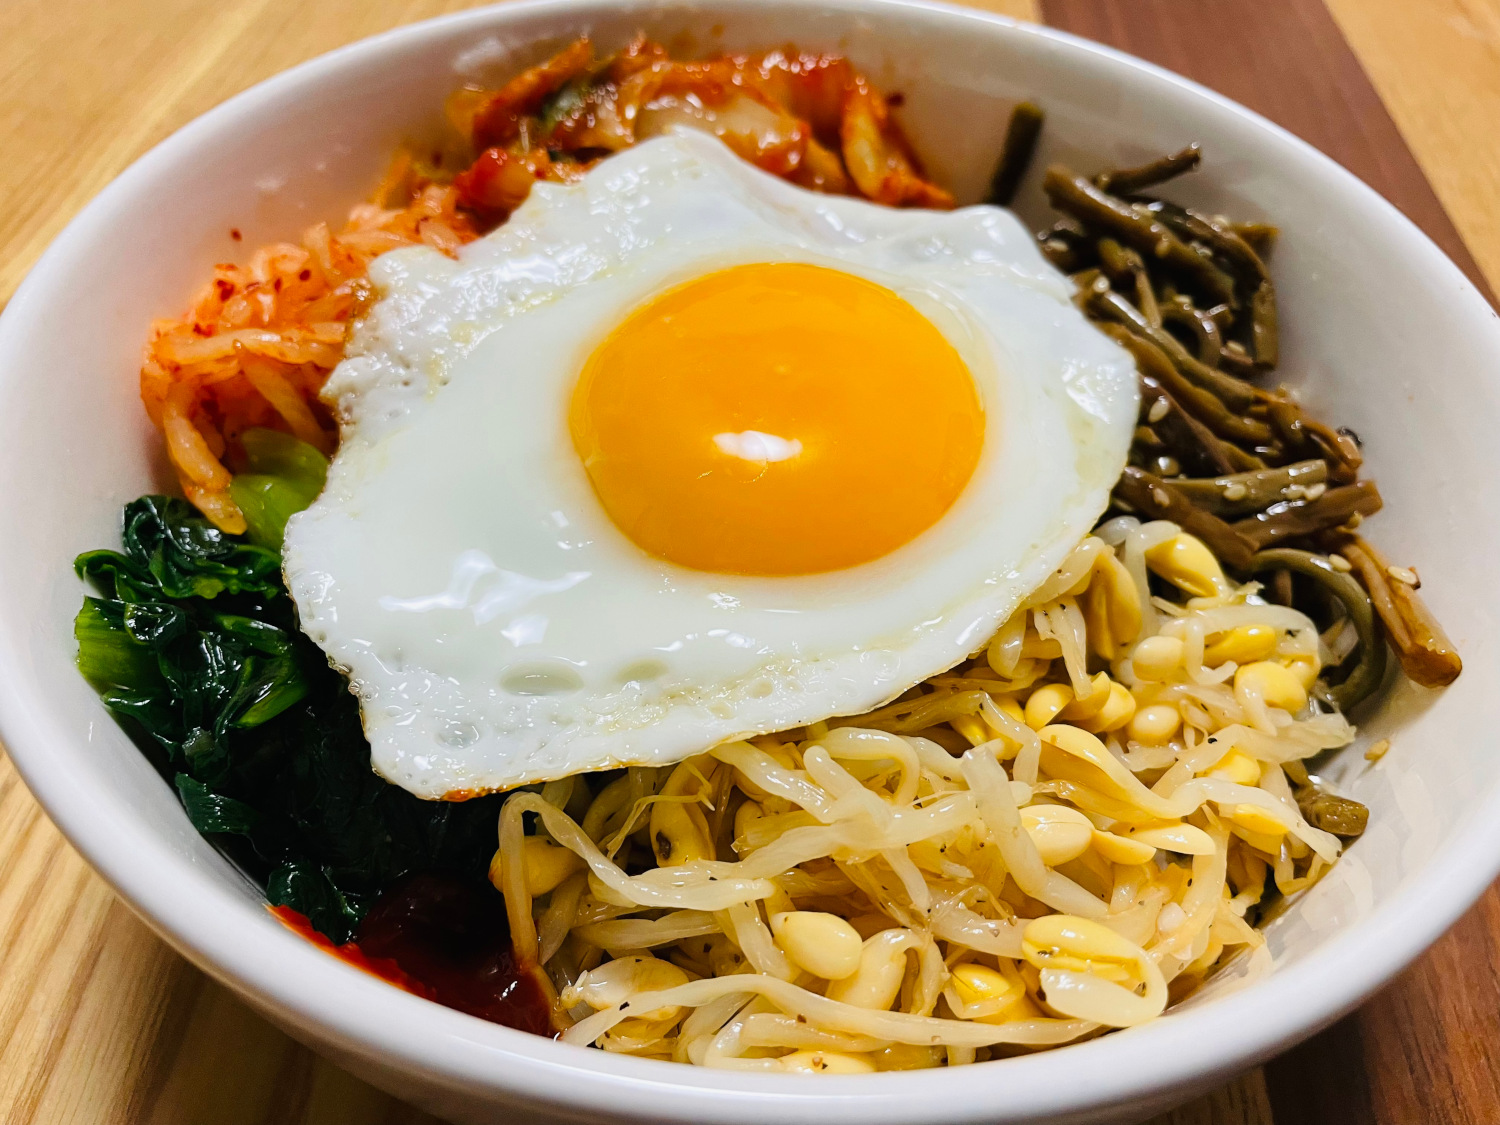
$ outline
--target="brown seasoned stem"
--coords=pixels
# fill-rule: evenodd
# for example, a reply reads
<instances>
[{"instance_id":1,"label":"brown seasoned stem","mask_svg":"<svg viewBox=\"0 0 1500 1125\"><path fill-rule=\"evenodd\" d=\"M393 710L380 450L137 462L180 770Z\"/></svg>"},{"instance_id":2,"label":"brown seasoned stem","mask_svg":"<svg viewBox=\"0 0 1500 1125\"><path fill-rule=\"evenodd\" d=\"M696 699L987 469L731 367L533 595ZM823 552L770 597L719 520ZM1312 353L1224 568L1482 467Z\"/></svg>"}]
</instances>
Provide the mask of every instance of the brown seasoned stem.
<instances>
[{"instance_id":1,"label":"brown seasoned stem","mask_svg":"<svg viewBox=\"0 0 1500 1125\"><path fill-rule=\"evenodd\" d=\"M1309 825L1345 839L1351 839L1362 835L1367 826L1369 813L1367 806L1357 801L1320 790L1314 785L1297 788L1295 796L1299 808Z\"/></svg>"},{"instance_id":2,"label":"brown seasoned stem","mask_svg":"<svg viewBox=\"0 0 1500 1125\"><path fill-rule=\"evenodd\" d=\"M1168 355L1174 365L1185 377L1204 389L1210 391L1232 410L1244 410L1253 405L1271 399L1270 395L1245 381L1202 363L1187 350L1171 333L1150 324L1134 306L1120 294L1107 289L1096 288L1086 294L1087 308L1097 319L1110 320L1123 325L1149 341Z\"/></svg>"},{"instance_id":3,"label":"brown seasoned stem","mask_svg":"<svg viewBox=\"0 0 1500 1125\"><path fill-rule=\"evenodd\" d=\"M1149 374L1164 386L1182 406L1216 435L1229 441L1255 447L1273 442L1274 434L1268 423L1234 414L1217 395L1186 378L1161 347L1120 323L1105 323L1098 326L1134 355L1140 370ZM1093 299L1095 305L1112 295L1118 298L1118 294L1100 294Z\"/></svg>"},{"instance_id":4,"label":"brown seasoned stem","mask_svg":"<svg viewBox=\"0 0 1500 1125\"><path fill-rule=\"evenodd\" d=\"M1263 260L1250 244L1243 239L1233 226L1213 216L1163 200L1144 199L1136 201L1143 209L1185 239L1198 242L1222 257L1241 277L1247 288L1254 289L1261 281L1270 281L1270 273Z\"/></svg>"},{"instance_id":5,"label":"brown seasoned stem","mask_svg":"<svg viewBox=\"0 0 1500 1125\"><path fill-rule=\"evenodd\" d=\"M1152 200L1144 204L1145 209L1180 236L1203 245L1229 264L1251 297L1251 342L1256 363L1267 369L1275 367L1279 359L1278 319L1275 292L1269 271L1261 257L1232 224L1198 211L1159 200Z\"/></svg>"},{"instance_id":6,"label":"brown seasoned stem","mask_svg":"<svg viewBox=\"0 0 1500 1125\"><path fill-rule=\"evenodd\" d=\"M1171 482L1196 504L1220 516L1240 516L1264 509L1276 503L1308 499L1308 487L1326 483L1327 465L1323 460L1307 460L1279 467L1200 480L1178 480Z\"/></svg>"},{"instance_id":7,"label":"brown seasoned stem","mask_svg":"<svg viewBox=\"0 0 1500 1125\"><path fill-rule=\"evenodd\" d=\"M1134 467L1126 467L1115 487L1115 494L1139 513L1150 518L1168 520L1200 539L1226 564L1234 570L1244 572L1255 552L1250 543L1238 534L1233 526L1196 506L1168 483L1155 475Z\"/></svg>"},{"instance_id":8,"label":"brown seasoned stem","mask_svg":"<svg viewBox=\"0 0 1500 1125\"><path fill-rule=\"evenodd\" d=\"M1148 323L1159 328L1162 323L1162 315L1149 274L1139 253L1132 248L1123 246L1113 238L1100 238L1097 244L1101 266L1115 284L1129 283L1134 289L1136 306Z\"/></svg>"},{"instance_id":9,"label":"brown seasoned stem","mask_svg":"<svg viewBox=\"0 0 1500 1125\"><path fill-rule=\"evenodd\" d=\"M1294 595L1291 572L1285 568L1279 568L1272 571L1271 578L1266 592L1267 599L1275 604L1291 607L1293 603Z\"/></svg>"},{"instance_id":10,"label":"brown seasoned stem","mask_svg":"<svg viewBox=\"0 0 1500 1125\"><path fill-rule=\"evenodd\" d=\"M1392 575L1392 568L1385 558L1362 537L1351 535L1339 537L1331 545L1347 559L1370 598L1385 627L1407 677L1422 686L1439 687L1453 682L1462 671L1462 662L1455 648L1412 585Z\"/></svg>"},{"instance_id":11,"label":"brown seasoned stem","mask_svg":"<svg viewBox=\"0 0 1500 1125\"><path fill-rule=\"evenodd\" d=\"M1197 359L1209 367L1218 367L1222 359L1222 334L1218 323L1213 316L1200 309L1185 295L1169 292L1161 305L1161 318L1163 322L1180 325L1188 330L1198 341Z\"/></svg>"},{"instance_id":12,"label":"brown seasoned stem","mask_svg":"<svg viewBox=\"0 0 1500 1125\"><path fill-rule=\"evenodd\" d=\"M1071 274L1097 263L1096 239L1090 236L1081 223L1069 216L1062 216L1048 228L1037 235L1043 252L1054 265L1065 273Z\"/></svg>"},{"instance_id":13,"label":"brown seasoned stem","mask_svg":"<svg viewBox=\"0 0 1500 1125\"><path fill-rule=\"evenodd\" d=\"M1277 503L1252 517L1239 521L1232 525L1235 531L1257 551L1346 524L1353 516L1368 517L1381 509L1382 501L1374 482L1366 480L1351 485L1330 489L1314 500Z\"/></svg>"},{"instance_id":14,"label":"brown seasoned stem","mask_svg":"<svg viewBox=\"0 0 1500 1125\"><path fill-rule=\"evenodd\" d=\"M1221 351L1220 364L1222 369L1238 377L1253 377L1261 372L1253 358L1239 341L1230 340L1225 342Z\"/></svg>"},{"instance_id":15,"label":"brown seasoned stem","mask_svg":"<svg viewBox=\"0 0 1500 1125\"><path fill-rule=\"evenodd\" d=\"M1273 285L1267 278L1256 288L1251 301L1251 314L1252 340L1256 362L1266 368L1274 368L1279 362L1279 320Z\"/></svg>"},{"instance_id":16,"label":"brown seasoned stem","mask_svg":"<svg viewBox=\"0 0 1500 1125\"><path fill-rule=\"evenodd\" d=\"M1144 210L1099 190L1089 181L1061 165L1054 165L1047 170L1043 186L1052 206L1138 250L1148 262L1158 262L1192 279L1216 300L1238 307L1233 279L1208 257L1200 254L1176 236L1168 227Z\"/></svg>"},{"instance_id":17,"label":"brown seasoned stem","mask_svg":"<svg viewBox=\"0 0 1500 1125\"><path fill-rule=\"evenodd\" d=\"M1081 268L1084 263L1076 248L1063 238L1055 234L1050 234L1042 238L1039 244L1042 253L1053 267L1066 274L1072 273Z\"/></svg>"},{"instance_id":18,"label":"brown seasoned stem","mask_svg":"<svg viewBox=\"0 0 1500 1125\"><path fill-rule=\"evenodd\" d=\"M1234 474L1238 457L1247 456L1233 446L1219 440L1209 429L1183 409L1167 389L1149 374L1138 373L1141 386L1143 419L1167 447L1185 471Z\"/></svg>"},{"instance_id":19,"label":"brown seasoned stem","mask_svg":"<svg viewBox=\"0 0 1500 1125\"><path fill-rule=\"evenodd\" d=\"M1044 121L1044 112L1031 101L1022 101L1015 106L1010 117L1001 150L985 202L997 206L1009 207L1031 162Z\"/></svg>"},{"instance_id":20,"label":"brown seasoned stem","mask_svg":"<svg viewBox=\"0 0 1500 1125\"><path fill-rule=\"evenodd\" d=\"M1309 415L1298 403L1283 394L1267 397L1267 415L1290 456L1321 457L1329 462L1330 477L1335 483L1346 484L1354 481L1362 464L1362 454L1358 444L1349 433L1337 431Z\"/></svg>"},{"instance_id":21,"label":"brown seasoned stem","mask_svg":"<svg viewBox=\"0 0 1500 1125\"><path fill-rule=\"evenodd\" d=\"M1279 228L1272 224L1258 221L1237 221L1230 224L1230 228L1245 241L1263 258L1272 249L1279 234Z\"/></svg>"},{"instance_id":22,"label":"brown seasoned stem","mask_svg":"<svg viewBox=\"0 0 1500 1125\"><path fill-rule=\"evenodd\" d=\"M1201 145L1194 143L1179 152L1159 158L1140 166L1101 173L1094 178L1094 183L1100 190L1118 195L1128 195L1159 184L1196 169L1201 161Z\"/></svg>"}]
</instances>

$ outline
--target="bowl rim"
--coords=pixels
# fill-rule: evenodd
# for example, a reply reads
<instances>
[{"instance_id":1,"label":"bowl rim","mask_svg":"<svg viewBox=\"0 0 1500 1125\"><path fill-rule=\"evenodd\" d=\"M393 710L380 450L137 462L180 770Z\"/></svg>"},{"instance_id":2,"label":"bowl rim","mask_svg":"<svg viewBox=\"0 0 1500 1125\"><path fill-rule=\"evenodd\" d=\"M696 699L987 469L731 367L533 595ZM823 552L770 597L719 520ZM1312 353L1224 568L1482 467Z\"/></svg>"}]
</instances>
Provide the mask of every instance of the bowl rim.
<instances>
[{"instance_id":1,"label":"bowl rim","mask_svg":"<svg viewBox=\"0 0 1500 1125\"><path fill-rule=\"evenodd\" d=\"M1026 1120L1061 1112L1086 1113L1117 1102L1183 1095L1319 1029L1351 1009L1421 953L1473 903L1500 870L1500 787L1487 795L1416 877L1409 877L1384 903L1299 961L1247 989L1137 1028L1068 1047L971 1068L823 1078L708 1070L575 1048L483 1021L414 997L343 964L276 924L128 815L98 777L76 777L51 766L47 746L66 736L50 716L47 696L0 692L0 735L23 779L68 840L150 926L191 961L350 1065L366 1060L433 1086L583 1114L754 1123L776 1118L862 1125L875 1122ZM266 79L193 120L134 162L73 219L28 274L0 318L0 402L17 373L9 360L24 344L31 312L53 301L70 264L108 233L118 207L196 148L323 76L397 53L413 42L550 15L560 22L598 8L601 0L512 0L404 26L346 45ZM1500 319L1459 269L1398 210L1334 161L1258 114L1186 78L1114 49L1044 26L929 0L818 0L818 9L853 17L870 12L968 25L1033 49L1062 51L1075 62L1206 101L1273 139L1303 174L1317 176L1374 215L1405 253L1448 282L1475 326L1486 320L1500 354ZM0 626L0 684L27 682L27 640ZM717 0L711 7L769 8L792 0ZM639 7L696 10L692 0Z\"/></svg>"}]
</instances>

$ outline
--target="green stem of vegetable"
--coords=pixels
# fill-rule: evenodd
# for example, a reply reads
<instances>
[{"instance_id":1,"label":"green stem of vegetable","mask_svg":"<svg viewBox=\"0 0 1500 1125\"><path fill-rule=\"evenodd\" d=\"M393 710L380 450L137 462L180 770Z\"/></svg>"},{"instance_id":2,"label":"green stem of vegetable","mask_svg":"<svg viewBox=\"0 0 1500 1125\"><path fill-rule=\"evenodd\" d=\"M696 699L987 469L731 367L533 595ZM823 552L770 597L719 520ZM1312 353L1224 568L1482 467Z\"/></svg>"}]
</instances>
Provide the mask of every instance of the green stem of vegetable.
<instances>
[{"instance_id":1,"label":"green stem of vegetable","mask_svg":"<svg viewBox=\"0 0 1500 1125\"><path fill-rule=\"evenodd\" d=\"M1010 116L1000 155L991 180L990 190L984 202L994 205L1009 207L1032 160L1044 121L1044 112L1031 101L1022 101L1015 106Z\"/></svg>"},{"instance_id":2,"label":"green stem of vegetable","mask_svg":"<svg viewBox=\"0 0 1500 1125\"><path fill-rule=\"evenodd\" d=\"M1251 339L1256 363L1267 369L1275 367L1279 358L1278 318L1275 293L1269 271L1260 255L1233 225L1201 212L1160 200L1151 200L1144 204L1146 210L1181 237L1200 244L1223 260L1233 269L1245 291L1251 293Z\"/></svg>"},{"instance_id":3,"label":"green stem of vegetable","mask_svg":"<svg viewBox=\"0 0 1500 1125\"><path fill-rule=\"evenodd\" d=\"M1297 804L1305 819L1314 827L1333 834L1347 840L1360 837L1368 826L1369 808L1360 802L1321 790L1314 785L1298 787L1295 793Z\"/></svg>"},{"instance_id":4,"label":"green stem of vegetable","mask_svg":"<svg viewBox=\"0 0 1500 1125\"><path fill-rule=\"evenodd\" d=\"M1201 161L1201 145L1194 143L1179 152L1158 158L1140 166L1110 171L1095 176L1094 183L1102 191L1118 195L1129 195L1170 180L1196 169Z\"/></svg>"},{"instance_id":5,"label":"green stem of vegetable","mask_svg":"<svg viewBox=\"0 0 1500 1125\"><path fill-rule=\"evenodd\" d=\"M1101 265L1116 285L1128 283L1135 289L1135 305L1149 323L1159 327L1163 321L1162 313L1148 272L1139 253L1132 248L1125 247L1112 238L1100 238L1097 244Z\"/></svg>"},{"instance_id":6,"label":"green stem of vegetable","mask_svg":"<svg viewBox=\"0 0 1500 1125\"><path fill-rule=\"evenodd\" d=\"M1365 479L1354 484L1328 490L1315 500L1277 503L1264 511L1233 524L1235 531L1258 551L1269 548L1287 540L1311 535L1347 524L1355 514L1362 518L1379 511L1383 503L1374 482Z\"/></svg>"},{"instance_id":7,"label":"green stem of vegetable","mask_svg":"<svg viewBox=\"0 0 1500 1125\"><path fill-rule=\"evenodd\" d=\"M1149 339L1130 327L1117 322L1100 324L1100 328L1133 354L1141 370L1149 373L1166 388L1183 407L1215 434L1229 441L1253 447L1271 444L1274 436L1270 426L1258 420L1233 413L1217 395L1183 376L1179 367L1154 340L1155 336L1169 336L1164 330L1156 330ZM1092 295L1091 307L1129 305L1116 293L1099 293L1096 288Z\"/></svg>"},{"instance_id":8,"label":"green stem of vegetable","mask_svg":"<svg viewBox=\"0 0 1500 1125\"><path fill-rule=\"evenodd\" d=\"M1173 484L1198 505L1220 516L1243 515L1261 510L1280 502L1289 502L1305 498L1305 488L1326 482L1327 464L1319 459L1298 462L1277 468L1270 468L1200 480L1173 480Z\"/></svg>"},{"instance_id":9,"label":"green stem of vegetable","mask_svg":"<svg viewBox=\"0 0 1500 1125\"><path fill-rule=\"evenodd\" d=\"M1185 471L1233 474L1237 467L1232 455L1239 452L1237 448L1221 441L1204 425L1185 411L1165 387L1150 374L1139 372L1144 415L1150 431L1170 452ZM1154 421L1150 421L1153 412L1159 412L1158 402L1165 403L1165 409Z\"/></svg>"},{"instance_id":10,"label":"green stem of vegetable","mask_svg":"<svg viewBox=\"0 0 1500 1125\"><path fill-rule=\"evenodd\" d=\"M1332 686L1323 683L1321 694L1341 710L1348 710L1377 690L1385 675L1387 656L1385 639L1371 601L1362 587L1348 574L1335 569L1326 557L1301 550L1279 548L1257 552L1250 561L1246 569L1253 574L1272 570L1286 570L1301 574L1317 582L1343 605L1356 631L1359 656L1355 666L1339 685Z\"/></svg>"},{"instance_id":11,"label":"green stem of vegetable","mask_svg":"<svg viewBox=\"0 0 1500 1125\"><path fill-rule=\"evenodd\" d=\"M1222 358L1222 335L1217 320L1196 306L1185 294L1169 293L1161 305L1160 320L1165 323L1177 324L1187 329L1198 342L1197 359L1207 367L1218 368Z\"/></svg>"},{"instance_id":12,"label":"green stem of vegetable","mask_svg":"<svg viewBox=\"0 0 1500 1125\"><path fill-rule=\"evenodd\" d=\"M1111 320L1131 329L1167 354L1176 368L1190 381L1215 395L1230 409L1242 411L1268 400L1272 397L1248 382L1201 363L1170 333L1146 320L1139 310L1121 295L1112 290L1102 291L1095 289L1089 296L1089 309L1100 319ZM1274 434L1266 428L1264 437L1269 441Z\"/></svg>"},{"instance_id":13,"label":"green stem of vegetable","mask_svg":"<svg viewBox=\"0 0 1500 1125\"><path fill-rule=\"evenodd\" d=\"M1348 559L1360 581L1368 592L1376 611L1385 625L1405 672L1414 682L1426 687L1447 686L1461 673L1462 662L1454 646L1418 594L1415 586L1392 576L1392 567L1374 547L1359 536L1331 536L1340 552Z\"/></svg>"},{"instance_id":14,"label":"green stem of vegetable","mask_svg":"<svg viewBox=\"0 0 1500 1125\"><path fill-rule=\"evenodd\" d=\"M1362 454L1357 442L1349 435L1335 430L1307 414L1299 404L1284 395L1267 397L1266 408L1267 416L1288 453L1322 457L1330 463L1330 479L1338 483L1350 483L1357 479L1358 471L1362 464Z\"/></svg>"},{"instance_id":15,"label":"green stem of vegetable","mask_svg":"<svg viewBox=\"0 0 1500 1125\"><path fill-rule=\"evenodd\" d=\"M1148 212L1100 190L1087 180L1061 165L1053 165L1046 173L1043 186L1052 206L1138 250L1148 262L1157 262L1191 279L1216 300L1237 308L1239 304L1232 278L1208 257L1199 253L1182 241L1166 226Z\"/></svg>"}]
</instances>

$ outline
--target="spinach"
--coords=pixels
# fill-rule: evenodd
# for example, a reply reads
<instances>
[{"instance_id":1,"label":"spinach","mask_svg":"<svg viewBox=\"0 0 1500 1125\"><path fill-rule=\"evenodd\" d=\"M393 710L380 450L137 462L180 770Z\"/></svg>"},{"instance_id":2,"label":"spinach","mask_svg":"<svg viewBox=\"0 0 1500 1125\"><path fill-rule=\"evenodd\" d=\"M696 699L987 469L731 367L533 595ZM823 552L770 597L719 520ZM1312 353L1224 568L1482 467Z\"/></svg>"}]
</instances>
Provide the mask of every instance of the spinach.
<instances>
[{"instance_id":1,"label":"spinach","mask_svg":"<svg viewBox=\"0 0 1500 1125\"><path fill-rule=\"evenodd\" d=\"M494 850L499 797L456 803L422 801L373 773L356 703L347 682L296 626L294 606L282 583L278 552L217 529L182 500L147 495L124 507L122 551L97 550L78 556L75 570L96 589L75 618L79 668L177 793L194 826L265 886L270 902L292 906L335 942L345 942L382 889L407 874L430 871L481 876ZM303 508L321 487L320 454L279 442L259 475L289 482ZM288 513L272 513L259 534L278 541Z\"/></svg>"}]
</instances>

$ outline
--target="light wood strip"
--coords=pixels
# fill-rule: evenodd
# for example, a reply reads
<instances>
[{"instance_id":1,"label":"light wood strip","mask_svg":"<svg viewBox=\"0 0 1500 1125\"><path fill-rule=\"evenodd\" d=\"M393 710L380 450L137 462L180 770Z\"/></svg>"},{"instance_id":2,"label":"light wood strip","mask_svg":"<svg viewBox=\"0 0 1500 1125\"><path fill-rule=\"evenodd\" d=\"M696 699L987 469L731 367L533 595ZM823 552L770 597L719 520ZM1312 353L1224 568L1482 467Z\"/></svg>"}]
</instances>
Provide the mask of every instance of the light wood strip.
<instances>
[{"instance_id":1,"label":"light wood strip","mask_svg":"<svg viewBox=\"0 0 1500 1125\"><path fill-rule=\"evenodd\" d=\"M1500 0L1327 0L1328 6L1444 206L1494 290L1500 294Z\"/></svg>"}]
</instances>

